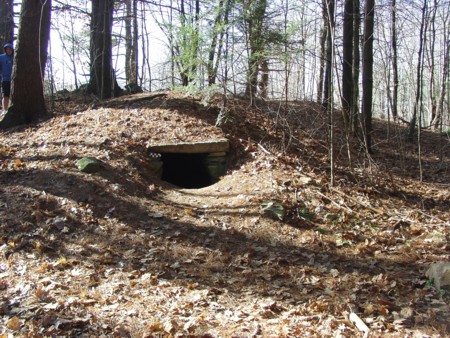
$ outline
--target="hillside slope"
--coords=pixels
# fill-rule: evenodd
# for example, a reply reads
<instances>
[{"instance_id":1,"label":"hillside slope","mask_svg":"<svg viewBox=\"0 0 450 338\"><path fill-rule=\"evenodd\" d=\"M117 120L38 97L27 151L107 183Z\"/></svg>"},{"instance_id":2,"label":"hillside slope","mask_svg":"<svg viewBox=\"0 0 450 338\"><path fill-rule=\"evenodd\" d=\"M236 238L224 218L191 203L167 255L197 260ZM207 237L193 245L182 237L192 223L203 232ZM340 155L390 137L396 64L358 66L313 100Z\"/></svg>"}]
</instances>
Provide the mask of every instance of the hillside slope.
<instances>
[{"instance_id":1,"label":"hillside slope","mask_svg":"<svg viewBox=\"0 0 450 338\"><path fill-rule=\"evenodd\" d=\"M203 103L202 99L172 92L128 96L101 103L69 93L57 103L54 115L38 124L0 132L0 288L2 293L0 335L20 337L74 336L87 337L350 337L363 335L351 319L359 317L376 337L443 336L450 334L449 295L443 289L439 293L424 276L430 263L449 260L450 246L450 139L424 130L421 144L423 183L419 181L418 145L404 141L402 126L375 122L375 151L369 162L362 153L352 152L353 171L348 169L347 142L335 125L335 185L331 188L327 138L327 118L315 104L302 102L261 104L257 110L238 98L228 99L225 106L220 96ZM199 189L182 189L154 177L146 148L149 142L192 142L224 137L230 141L227 174L216 184ZM80 173L75 162L86 155L101 160L101 170L95 174ZM226 111L227 119L220 128L215 126L218 113Z\"/></svg>"}]
</instances>

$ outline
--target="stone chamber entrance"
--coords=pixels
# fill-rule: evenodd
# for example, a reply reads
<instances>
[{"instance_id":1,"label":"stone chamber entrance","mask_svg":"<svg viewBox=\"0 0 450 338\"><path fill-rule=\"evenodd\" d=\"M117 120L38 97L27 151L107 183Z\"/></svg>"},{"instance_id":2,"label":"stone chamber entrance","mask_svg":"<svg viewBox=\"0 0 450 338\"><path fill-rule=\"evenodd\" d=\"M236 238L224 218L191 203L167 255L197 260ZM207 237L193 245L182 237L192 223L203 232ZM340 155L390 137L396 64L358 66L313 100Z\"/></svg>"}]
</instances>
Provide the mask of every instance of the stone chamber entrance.
<instances>
[{"instance_id":1,"label":"stone chamber entrance","mask_svg":"<svg viewBox=\"0 0 450 338\"><path fill-rule=\"evenodd\" d=\"M229 147L228 140L221 140L204 142L169 144L151 144L147 148L150 158L150 162L153 174L160 179L173 184L181 188L194 189L210 186L219 181L221 176L225 175L227 168L227 154Z\"/></svg>"}]
</instances>

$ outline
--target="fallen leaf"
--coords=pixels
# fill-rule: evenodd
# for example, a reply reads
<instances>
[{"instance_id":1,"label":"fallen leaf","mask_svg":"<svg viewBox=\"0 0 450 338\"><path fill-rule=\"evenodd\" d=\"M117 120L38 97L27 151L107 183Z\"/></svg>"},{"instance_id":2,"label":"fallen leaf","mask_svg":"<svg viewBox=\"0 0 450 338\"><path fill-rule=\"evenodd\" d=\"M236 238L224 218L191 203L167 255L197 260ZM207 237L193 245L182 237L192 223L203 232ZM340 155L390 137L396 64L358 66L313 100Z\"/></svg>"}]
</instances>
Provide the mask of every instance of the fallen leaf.
<instances>
[{"instance_id":1,"label":"fallen leaf","mask_svg":"<svg viewBox=\"0 0 450 338\"><path fill-rule=\"evenodd\" d=\"M186 208L185 207L184 212L185 214L191 216L195 216L195 213L192 209Z\"/></svg>"},{"instance_id":2,"label":"fallen leaf","mask_svg":"<svg viewBox=\"0 0 450 338\"><path fill-rule=\"evenodd\" d=\"M7 321L7 327L12 330L16 331L20 329L20 321L18 317L15 316L11 318Z\"/></svg>"}]
</instances>

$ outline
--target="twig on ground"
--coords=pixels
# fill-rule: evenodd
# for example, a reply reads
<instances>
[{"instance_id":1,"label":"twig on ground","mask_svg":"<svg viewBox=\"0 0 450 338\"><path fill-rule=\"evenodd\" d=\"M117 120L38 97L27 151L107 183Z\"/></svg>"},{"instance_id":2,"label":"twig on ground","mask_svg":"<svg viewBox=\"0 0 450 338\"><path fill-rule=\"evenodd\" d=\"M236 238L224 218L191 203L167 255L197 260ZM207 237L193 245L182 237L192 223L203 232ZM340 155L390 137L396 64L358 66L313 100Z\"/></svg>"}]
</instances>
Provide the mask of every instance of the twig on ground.
<instances>
[{"instance_id":1,"label":"twig on ground","mask_svg":"<svg viewBox=\"0 0 450 338\"><path fill-rule=\"evenodd\" d=\"M260 144L258 143L257 145L259 149L261 149L265 154L270 155L272 154L267 150Z\"/></svg>"},{"instance_id":2,"label":"twig on ground","mask_svg":"<svg viewBox=\"0 0 450 338\"><path fill-rule=\"evenodd\" d=\"M348 207L344 206L333 200L328 196L325 195L318 191L316 191L316 193L325 198L329 200L335 205L348 211L349 213L354 214L359 214Z\"/></svg>"},{"instance_id":3,"label":"twig on ground","mask_svg":"<svg viewBox=\"0 0 450 338\"><path fill-rule=\"evenodd\" d=\"M383 215L384 213L382 210L376 209L373 207L362 201L360 201L357 199L342 192L337 189L332 187L331 190L347 198L353 202L362 206L380 215Z\"/></svg>"},{"instance_id":4,"label":"twig on ground","mask_svg":"<svg viewBox=\"0 0 450 338\"><path fill-rule=\"evenodd\" d=\"M368 327L356 313L352 312L349 317L350 321L362 332L364 332L364 338L367 337L370 331L370 330Z\"/></svg>"}]
</instances>

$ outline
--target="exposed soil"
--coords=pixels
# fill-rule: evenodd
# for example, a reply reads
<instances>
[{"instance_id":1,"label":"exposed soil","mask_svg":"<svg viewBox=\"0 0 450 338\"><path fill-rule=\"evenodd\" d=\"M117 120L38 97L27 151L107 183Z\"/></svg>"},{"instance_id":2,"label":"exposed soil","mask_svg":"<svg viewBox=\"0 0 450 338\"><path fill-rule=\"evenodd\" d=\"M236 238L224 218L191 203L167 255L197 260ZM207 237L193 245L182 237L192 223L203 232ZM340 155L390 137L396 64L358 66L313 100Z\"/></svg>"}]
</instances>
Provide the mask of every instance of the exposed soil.
<instances>
[{"instance_id":1,"label":"exposed soil","mask_svg":"<svg viewBox=\"0 0 450 338\"><path fill-rule=\"evenodd\" d=\"M449 292L436 289L424 274L431 263L450 260L450 138L428 131L421 132L421 146L405 140L406 127L374 121L374 152L369 159L353 136L351 157L339 124L334 127L334 184L331 188L327 119L317 104L305 102L260 103L258 108L250 108L245 100L228 97L225 108L222 97L200 98L173 92L132 95L101 103L73 92L59 98L51 109L55 114L39 123L0 132L0 313L0 337L363 337L365 328L354 324L354 317L363 320L371 337L442 337L450 335ZM149 169L148 143L204 141L224 137L229 138L228 172L218 183L201 189L182 189L156 178ZM74 163L87 155L101 160L102 171L94 174L81 173ZM226 112L228 119L219 127L214 126L219 112ZM354 170L348 170L349 156ZM420 183L419 150L422 176Z\"/></svg>"}]
</instances>

